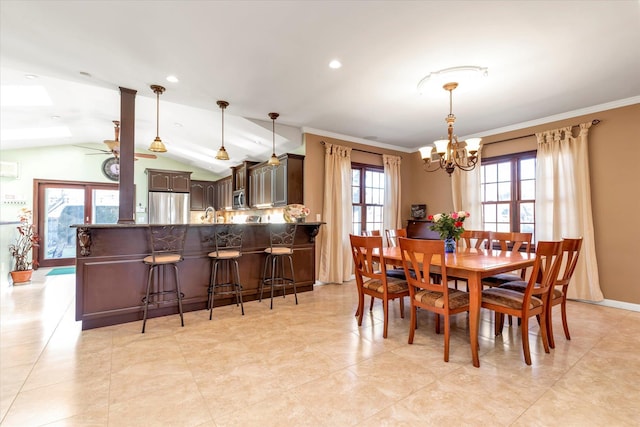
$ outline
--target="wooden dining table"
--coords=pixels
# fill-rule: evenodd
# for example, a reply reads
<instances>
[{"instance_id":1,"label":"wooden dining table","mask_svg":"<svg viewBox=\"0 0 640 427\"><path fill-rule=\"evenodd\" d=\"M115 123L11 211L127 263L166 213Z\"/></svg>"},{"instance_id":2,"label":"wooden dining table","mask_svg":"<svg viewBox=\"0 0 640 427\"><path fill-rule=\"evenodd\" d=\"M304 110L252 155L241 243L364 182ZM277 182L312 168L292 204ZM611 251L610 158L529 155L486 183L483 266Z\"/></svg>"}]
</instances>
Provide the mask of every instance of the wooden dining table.
<instances>
[{"instance_id":1,"label":"wooden dining table","mask_svg":"<svg viewBox=\"0 0 640 427\"><path fill-rule=\"evenodd\" d=\"M481 303L482 297L482 279L496 274L508 272L533 266L535 259L535 254L529 254L522 252L477 249L457 248L456 253L445 254L445 263L447 270L447 276L466 279L468 283L470 304L469 314L470 341L473 364L476 368L480 366L478 351L478 335ZM387 261L396 261L392 264L402 264L401 252L399 247L385 247L382 251L386 263L391 264ZM431 273L439 273L442 260L436 255L432 261ZM417 261L422 262L418 257Z\"/></svg>"}]
</instances>

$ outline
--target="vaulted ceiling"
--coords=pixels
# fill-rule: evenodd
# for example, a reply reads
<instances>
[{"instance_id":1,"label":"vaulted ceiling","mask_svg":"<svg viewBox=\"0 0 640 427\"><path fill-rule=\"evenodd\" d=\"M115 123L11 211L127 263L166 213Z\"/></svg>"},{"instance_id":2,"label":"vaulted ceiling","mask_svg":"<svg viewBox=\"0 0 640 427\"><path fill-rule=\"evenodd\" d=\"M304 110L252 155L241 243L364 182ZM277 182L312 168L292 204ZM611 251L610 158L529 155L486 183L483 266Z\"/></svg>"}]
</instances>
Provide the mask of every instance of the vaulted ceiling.
<instances>
[{"instance_id":1,"label":"vaulted ceiling","mask_svg":"<svg viewBox=\"0 0 640 427\"><path fill-rule=\"evenodd\" d=\"M321 133L411 152L446 134L445 116L450 112L448 94L437 84L428 85L421 95L415 87L428 73L456 66L475 65L488 68L488 76L470 83L463 79L453 94L456 133L461 136L481 136L553 117L610 106L626 105L640 101L640 2L632 1L101 1L1 1L0 6L0 60L3 100L1 115L1 149L47 145L100 143L113 137L112 121L120 118L119 86L136 90L136 147L145 151L156 134L156 98L149 85L162 84L167 90L160 98L159 134L169 150L164 156L219 173L244 160L266 160L271 153L272 127L268 112L281 113L276 125L276 153L300 149L302 132ZM43 86L52 104L48 105L14 105L4 99L9 86ZM16 129L67 127L70 137L16 139ZM213 159L221 141L221 117L217 99L231 103L225 112L225 142L231 163ZM328 63L339 58L343 68L330 69ZM166 82L167 75L177 76L179 83Z\"/></svg>"}]
</instances>

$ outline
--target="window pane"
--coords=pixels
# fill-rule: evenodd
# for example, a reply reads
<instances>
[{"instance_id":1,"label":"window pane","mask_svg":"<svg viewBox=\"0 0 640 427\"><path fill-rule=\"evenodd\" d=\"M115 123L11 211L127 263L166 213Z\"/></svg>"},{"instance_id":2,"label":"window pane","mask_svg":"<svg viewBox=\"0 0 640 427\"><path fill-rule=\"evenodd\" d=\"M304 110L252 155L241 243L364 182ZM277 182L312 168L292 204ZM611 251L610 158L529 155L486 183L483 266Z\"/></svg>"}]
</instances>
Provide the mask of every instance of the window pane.
<instances>
[{"instance_id":1,"label":"window pane","mask_svg":"<svg viewBox=\"0 0 640 427\"><path fill-rule=\"evenodd\" d=\"M44 244L44 249L45 259L60 258L75 258L76 230L70 227L71 224L81 224L85 223L84 212L84 206L85 194L84 189L72 188L46 188L44 197L45 203L44 236L41 236L41 244Z\"/></svg>"},{"instance_id":2,"label":"window pane","mask_svg":"<svg viewBox=\"0 0 640 427\"><path fill-rule=\"evenodd\" d=\"M490 165L482 166L483 169L484 167L485 173L485 183L497 182L497 164L492 164Z\"/></svg>"},{"instance_id":3,"label":"window pane","mask_svg":"<svg viewBox=\"0 0 640 427\"><path fill-rule=\"evenodd\" d=\"M529 232L534 233L534 225L532 224L521 224L520 231L521 232Z\"/></svg>"},{"instance_id":4,"label":"window pane","mask_svg":"<svg viewBox=\"0 0 640 427\"><path fill-rule=\"evenodd\" d=\"M490 202L497 201L498 199L498 193L497 195L498 185L496 184L486 184L485 187L485 201Z\"/></svg>"},{"instance_id":5,"label":"window pane","mask_svg":"<svg viewBox=\"0 0 640 427\"><path fill-rule=\"evenodd\" d=\"M520 184L521 192L521 200L534 200L535 198L535 181L533 180L528 180L524 181L521 181L521 186Z\"/></svg>"},{"instance_id":6,"label":"window pane","mask_svg":"<svg viewBox=\"0 0 640 427\"><path fill-rule=\"evenodd\" d=\"M498 166L498 181L503 182L510 182L511 180L511 167L510 163L499 163Z\"/></svg>"},{"instance_id":7,"label":"window pane","mask_svg":"<svg viewBox=\"0 0 640 427\"><path fill-rule=\"evenodd\" d=\"M93 217L92 222L94 224L115 224L118 222L119 214L119 190L107 190L93 189L93 202L92 213Z\"/></svg>"},{"instance_id":8,"label":"window pane","mask_svg":"<svg viewBox=\"0 0 640 427\"><path fill-rule=\"evenodd\" d=\"M520 220L521 224L524 223L533 223L534 221L534 204L532 203L522 203L520 206Z\"/></svg>"},{"instance_id":9,"label":"window pane","mask_svg":"<svg viewBox=\"0 0 640 427\"><path fill-rule=\"evenodd\" d=\"M494 204L488 204L484 205L484 218L485 222L490 223L496 222L497 218L496 209L496 205Z\"/></svg>"},{"instance_id":10,"label":"window pane","mask_svg":"<svg viewBox=\"0 0 640 427\"><path fill-rule=\"evenodd\" d=\"M502 204L497 207L498 213L498 222L502 223L506 223L509 224L510 222L510 206L508 205Z\"/></svg>"},{"instance_id":11,"label":"window pane","mask_svg":"<svg viewBox=\"0 0 640 427\"><path fill-rule=\"evenodd\" d=\"M494 231L503 232L510 232L510 225L508 224L500 223L498 224L497 225L497 230Z\"/></svg>"},{"instance_id":12,"label":"window pane","mask_svg":"<svg viewBox=\"0 0 640 427\"><path fill-rule=\"evenodd\" d=\"M362 221L361 210L362 212L362 207L360 206L353 206L352 212L353 218L353 222L356 223L356 222L359 223Z\"/></svg>"},{"instance_id":13,"label":"window pane","mask_svg":"<svg viewBox=\"0 0 640 427\"><path fill-rule=\"evenodd\" d=\"M361 198L360 191L360 187L352 187L352 203L360 203L360 196Z\"/></svg>"},{"instance_id":14,"label":"window pane","mask_svg":"<svg viewBox=\"0 0 640 427\"><path fill-rule=\"evenodd\" d=\"M498 184L498 200L501 201L507 201L511 200L511 183L509 182L503 182Z\"/></svg>"},{"instance_id":15,"label":"window pane","mask_svg":"<svg viewBox=\"0 0 640 427\"><path fill-rule=\"evenodd\" d=\"M359 186L360 184L360 170L358 169L352 169L352 186Z\"/></svg>"},{"instance_id":16,"label":"window pane","mask_svg":"<svg viewBox=\"0 0 640 427\"><path fill-rule=\"evenodd\" d=\"M520 179L524 180L527 179L535 179L535 158L528 159L524 159L520 161Z\"/></svg>"}]
</instances>

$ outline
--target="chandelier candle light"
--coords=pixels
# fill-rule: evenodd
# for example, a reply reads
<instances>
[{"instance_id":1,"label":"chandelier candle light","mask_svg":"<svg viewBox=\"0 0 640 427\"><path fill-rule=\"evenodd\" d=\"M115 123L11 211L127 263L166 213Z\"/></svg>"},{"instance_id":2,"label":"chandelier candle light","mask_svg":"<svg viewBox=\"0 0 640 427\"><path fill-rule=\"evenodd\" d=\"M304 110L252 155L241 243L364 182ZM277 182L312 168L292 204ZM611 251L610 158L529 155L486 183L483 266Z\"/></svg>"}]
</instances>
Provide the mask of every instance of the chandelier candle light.
<instances>
[{"instance_id":1,"label":"chandelier candle light","mask_svg":"<svg viewBox=\"0 0 640 427\"><path fill-rule=\"evenodd\" d=\"M419 149L424 163L425 171L432 172L437 170L444 169L451 176L456 167L465 171L469 171L474 169L479 157L478 153L480 148L481 138L470 138L465 141L459 142L453 128L456 118L452 111L452 92L459 84L455 82L451 82L446 84L442 87L449 92L450 108L450 113L445 119L448 125L448 139L438 140L434 142L435 148L431 147L423 147ZM439 158L434 161L432 156L434 149ZM437 166L432 168L432 163Z\"/></svg>"}]
</instances>

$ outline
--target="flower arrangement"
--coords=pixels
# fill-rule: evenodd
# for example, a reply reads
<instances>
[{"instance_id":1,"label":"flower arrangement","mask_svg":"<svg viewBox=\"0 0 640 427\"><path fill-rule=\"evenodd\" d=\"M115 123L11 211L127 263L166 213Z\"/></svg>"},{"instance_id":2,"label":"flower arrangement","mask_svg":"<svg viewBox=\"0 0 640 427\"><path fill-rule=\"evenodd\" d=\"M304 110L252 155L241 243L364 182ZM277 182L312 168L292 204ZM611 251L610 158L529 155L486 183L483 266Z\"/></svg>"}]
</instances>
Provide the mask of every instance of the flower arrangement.
<instances>
[{"instance_id":1,"label":"flower arrangement","mask_svg":"<svg viewBox=\"0 0 640 427\"><path fill-rule=\"evenodd\" d=\"M9 246L10 255L14 258L15 266L13 271L25 271L30 270L32 265L37 266L36 262L32 260L31 255L32 248L39 246L39 238L36 232L36 228L32 223L32 211L26 208L22 208L18 216L20 223L17 227L19 234L15 242Z\"/></svg>"},{"instance_id":2,"label":"flower arrangement","mask_svg":"<svg viewBox=\"0 0 640 427\"><path fill-rule=\"evenodd\" d=\"M433 215L429 215L428 219L434 223L430 227L430 229L439 233L442 240L451 239L458 240L464 231L463 224L465 219L470 216L470 213L465 211L460 211L456 212L452 212L449 214L445 213Z\"/></svg>"},{"instance_id":3,"label":"flower arrangement","mask_svg":"<svg viewBox=\"0 0 640 427\"><path fill-rule=\"evenodd\" d=\"M284 212L284 217L287 222L293 222L297 221L300 222L304 220L310 213L310 209L301 204L290 204L285 207Z\"/></svg>"}]
</instances>

